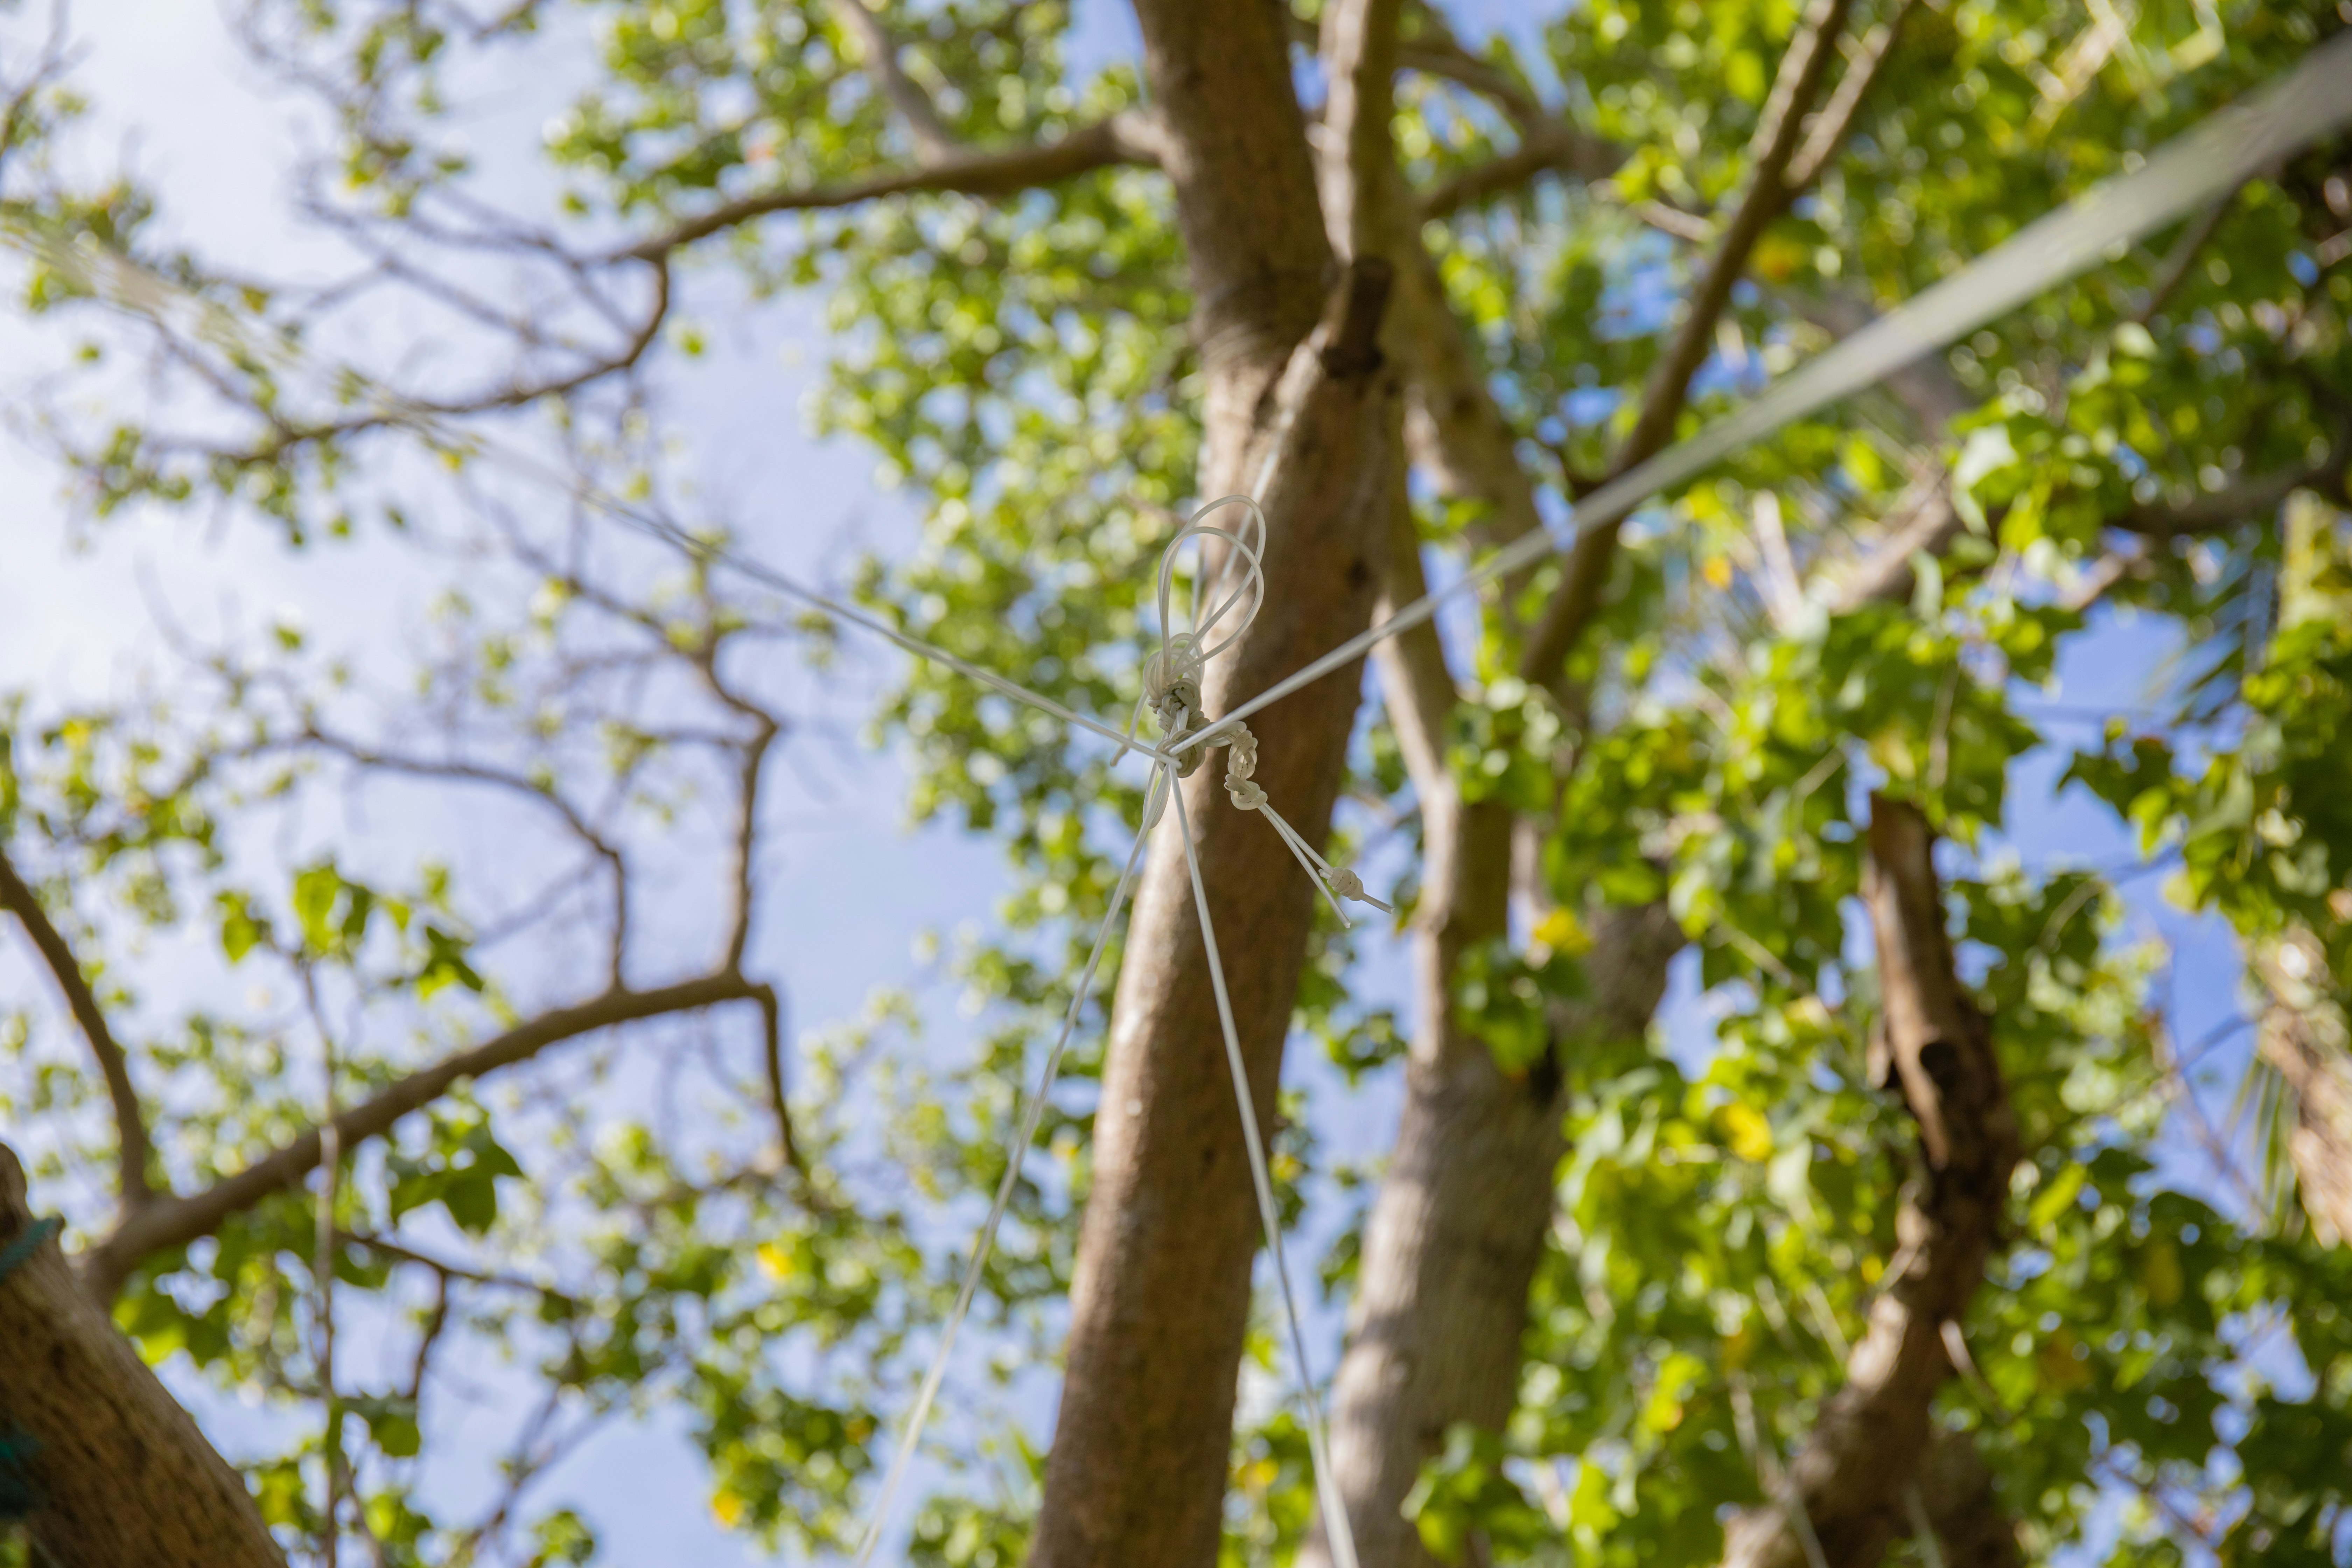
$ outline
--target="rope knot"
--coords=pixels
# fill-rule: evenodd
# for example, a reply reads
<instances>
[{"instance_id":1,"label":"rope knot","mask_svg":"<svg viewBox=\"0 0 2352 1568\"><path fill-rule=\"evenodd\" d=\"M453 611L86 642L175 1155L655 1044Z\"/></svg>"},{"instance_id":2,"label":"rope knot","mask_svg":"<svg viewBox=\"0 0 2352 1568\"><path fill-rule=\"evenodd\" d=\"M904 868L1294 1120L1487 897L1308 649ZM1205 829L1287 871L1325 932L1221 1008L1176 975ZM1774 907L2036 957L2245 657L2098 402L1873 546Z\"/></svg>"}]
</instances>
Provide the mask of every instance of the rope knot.
<instances>
[{"instance_id":1,"label":"rope knot","mask_svg":"<svg viewBox=\"0 0 2352 1568\"><path fill-rule=\"evenodd\" d=\"M1223 784L1234 808L1263 815L1346 926L1342 900L1359 901L1389 912L1391 906L1365 893L1360 878L1349 868L1332 867L1270 805L1266 791L1255 781L1260 742L1244 724L1206 725L1200 679L1208 661L1240 639L1263 601L1264 519L1254 501L1237 495L1204 506L1162 553L1158 580L1158 606L1162 632L1161 646L1143 664L1136 723L1148 707L1167 740L1160 759L1176 778L1190 777L1212 745L1222 744L1228 750ZM1183 545L1200 541L1200 567L1193 580L1192 630L1171 631L1175 567ZM1208 525L1200 520L1226 504L1245 509L1244 521L1230 531ZM1163 795L1154 791L1146 826L1156 819ZM1223 558L1212 563L1211 541L1223 542Z\"/></svg>"}]
</instances>

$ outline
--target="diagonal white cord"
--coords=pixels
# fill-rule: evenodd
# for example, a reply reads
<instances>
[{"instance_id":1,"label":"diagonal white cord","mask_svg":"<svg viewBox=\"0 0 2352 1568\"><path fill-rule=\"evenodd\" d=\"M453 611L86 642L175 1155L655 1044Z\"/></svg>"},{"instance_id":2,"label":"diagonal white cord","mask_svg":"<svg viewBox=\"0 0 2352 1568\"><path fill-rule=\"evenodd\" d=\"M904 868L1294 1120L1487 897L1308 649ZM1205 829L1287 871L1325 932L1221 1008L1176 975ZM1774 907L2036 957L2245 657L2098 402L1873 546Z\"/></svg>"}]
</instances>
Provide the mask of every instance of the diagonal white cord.
<instances>
[{"instance_id":1,"label":"diagonal white cord","mask_svg":"<svg viewBox=\"0 0 2352 1568\"><path fill-rule=\"evenodd\" d=\"M1155 776L1143 817L1089 955L1075 988L1062 1028L1039 1071L1037 1080L1006 1150L1006 1167L989 1213L982 1227L955 1301L941 1328L940 1341L904 1425L854 1561L862 1568L873 1559L948 1369L958 1333L969 1313L1067 1048L1073 1037L1112 932L1134 881L1142 851L1160 816L1170 774L1163 764Z\"/></svg>"},{"instance_id":2,"label":"diagonal white cord","mask_svg":"<svg viewBox=\"0 0 2352 1568\"><path fill-rule=\"evenodd\" d=\"M1329 1471L1327 1438L1280 1240L1279 1224L1189 823L1174 782L1186 756L1280 698L1356 660L1377 643L1430 618L1444 603L1572 544L1581 528L1605 524L1739 448L1953 341L2090 266L2111 247L2129 242L2234 186L2282 156L2352 121L2352 33L2317 46L2293 72L2247 102L2221 109L2159 151L2142 169L2103 185L1778 382L1740 410L1603 485L1559 527L1529 533L1444 589L1433 592L1241 704L1214 726L1172 730L1165 746L1152 746L983 668L637 509L593 484L477 433L452 434L436 411L394 397L352 374L338 384L364 389L387 417L455 450L472 451L571 495L577 500L1032 707L1154 759L1173 795L1260 1207L1307 1404L1318 1498L1339 1568L1357 1568L1352 1538ZM889 1470L858 1562L868 1562L944 1373L947 1348L968 1310L1036 1121L1157 810L1150 810L1035 1098L944 1337ZM194 300L204 331L244 331L222 308L118 255L85 254L14 223L0 226L0 237L75 277L117 309L161 321L173 299ZM270 357L302 364L304 353L278 340L259 346ZM1304 842L1269 813L1296 857ZM1243 546L1233 531L1201 530ZM1239 605L1239 589L1214 614Z\"/></svg>"},{"instance_id":3,"label":"diagonal white cord","mask_svg":"<svg viewBox=\"0 0 2352 1568\"><path fill-rule=\"evenodd\" d=\"M2139 170L2107 182L1808 363L1743 407L1601 487L1559 525L1528 534L1445 587L1432 592L1240 705L1225 720L1240 721L1358 658L1381 641L1429 619L1443 604L1571 545L1582 528L1612 520L1732 452L1957 339L2090 266L2111 247L2128 243L2249 178L2274 161L2352 121L2352 31L2319 44L2289 75L2242 102L2223 107L2158 151ZM474 432L453 437L434 411L394 396L346 367L333 384L361 388L389 418L456 449L470 450L547 483L597 510L1057 718L1154 758L1181 754L1204 743L1209 731L1195 731L1156 748L994 674L653 516L590 483ZM0 237L65 272L118 310L160 321L172 299L191 302L210 332L231 331L256 353L293 365L309 363L306 352L278 338L263 340L234 324L224 309L121 255L62 245L19 222L0 223Z\"/></svg>"},{"instance_id":4,"label":"diagonal white cord","mask_svg":"<svg viewBox=\"0 0 2352 1568\"><path fill-rule=\"evenodd\" d=\"M1223 972L1192 831L1172 763L1161 763L1162 776L1168 780L1184 853L1261 1220L1288 1330L1295 1368L1307 1415L1307 1436L1318 1503L1336 1568L1359 1568L1348 1515L1330 1463L1328 1434L1282 1240L1282 1227Z\"/></svg>"},{"instance_id":5,"label":"diagonal white cord","mask_svg":"<svg viewBox=\"0 0 2352 1568\"><path fill-rule=\"evenodd\" d=\"M682 551L691 559L720 566L1014 700L1118 744L1158 757L1160 749L1092 718L796 581L790 576L668 522L579 476L478 430L458 430L440 412L383 390L349 366L340 366L238 321L226 310L121 254L92 246L63 245L18 220L0 220L0 238L62 272L117 310L169 327L174 301L194 319L196 334L289 369L318 372L338 386L358 388L369 407L385 420L453 453L475 456L541 485Z\"/></svg>"},{"instance_id":6,"label":"diagonal white cord","mask_svg":"<svg viewBox=\"0 0 2352 1568\"><path fill-rule=\"evenodd\" d=\"M1529 532L1460 578L1427 595L1234 709L1223 721L1244 720L1276 700L1358 659L1376 644L1429 619L1443 604L1572 545L1581 529L1607 524L1730 454L1955 341L2093 265L2113 247L2127 244L2241 184L2279 158L2352 121L2352 30L2317 46L2289 75L2244 101L2223 107L2160 149L2137 171L2102 184L1776 382L1750 403L1599 488L1557 527ZM1171 739L1166 749L1179 753L1203 742L1199 734Z\"/></svg>"}]
</instances>

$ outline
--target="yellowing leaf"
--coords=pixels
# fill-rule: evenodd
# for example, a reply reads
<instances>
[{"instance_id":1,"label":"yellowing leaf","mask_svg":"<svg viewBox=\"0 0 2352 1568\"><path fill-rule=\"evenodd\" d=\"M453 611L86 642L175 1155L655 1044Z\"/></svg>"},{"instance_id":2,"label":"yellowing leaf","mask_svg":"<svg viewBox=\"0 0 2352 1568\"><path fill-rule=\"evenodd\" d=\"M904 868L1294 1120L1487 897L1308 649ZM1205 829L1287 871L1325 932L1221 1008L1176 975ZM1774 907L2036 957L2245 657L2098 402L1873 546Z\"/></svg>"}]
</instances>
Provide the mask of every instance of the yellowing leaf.
<instances>
[{"instance_id":1,"label":"yellowing leaf","mask_svg":"<svg viewBox=\"0 0 2352 1568\"><path fill-rule=\"evenodd\" d=\"M757 1249L757 1258L763 1273L772 1279L782 1280L791 1277L796 1268L792 1254L787 1248L776 1243L772 1242L761 1245Z\"/></svg>"},{"instance_id":2,"label":"yellowing leaf","mask_svg":"<svg viewBox=\"0 0 2352 1568\"><path fill-rule=\"evenodd\" d=\"M741 1519L744 1510L743 1499L731 1491L722 1490L714 1494L711 1504L713 1515L722 1526L732 1528Z\"/></svg>"},{"instance_id":3,"label":"yellowing leaf","mask_svg":"<svg viewBox=\"0 0 2352 1568\"><path fill-rule=\"evenodd\" d=\"M2158 1308L2170 1307L2181 1298L2185 1283L2177 1247L2168 1239L2158 1239L2142 1253L2139 1270L2140 1282L2150 1304Z\"/></svg>"},{"instance_id":4,"label":"yellowing leaf","mask_svg":"<svg viewBox=\"0 0 2352 1568\"><path fill-rule=\"evenodd\" d=\"M1731 564L1727 557L1718 554L1706 557L1702 565L1702 574L1708 584L1718 590L1728 589L1732 581Z\"/></svg>"},{"instance_id":5,"label":"yellowing leaf","mask_svg":"<svg viewBox=\"0 0 2352 1568\"><path fill-rule=\"evenodd\" d=\"M1723 1108L1718 1113L1728 1147L1735 1155L1744 1161L1759 1163L1770 1159L1775 1147L1769 1120L1746 1103L1735 1102Z\"/></svg>"},{"instance_id":6,"label":"yellowing leaf","mask_svg":"<svg viewBox=\"0 0 2352 1568\"><path fill-rule=\"evenodd\" d=\"M2079 1342L2070 1330L2063 1326L2044 1340L2036 1354L2036 1364L2043 1384L2053 1391L2062 1394L2086 1386L2093 1381L2086 1359L2076 1356Z\"/></svg>"},{"instance_id":7,"label":"yellowing leaf","mask_svg":"<svg viewBox=\"0 0 2352 1568\"><path fill-rule=\"evenodd\" d=\"M1558 953L1580 955L1590 951L1592 946L1592 938L1572 910L1564 906L1555 906L1538 921L1531 933L1532 941Z\"/></svg>"}]
</instances>

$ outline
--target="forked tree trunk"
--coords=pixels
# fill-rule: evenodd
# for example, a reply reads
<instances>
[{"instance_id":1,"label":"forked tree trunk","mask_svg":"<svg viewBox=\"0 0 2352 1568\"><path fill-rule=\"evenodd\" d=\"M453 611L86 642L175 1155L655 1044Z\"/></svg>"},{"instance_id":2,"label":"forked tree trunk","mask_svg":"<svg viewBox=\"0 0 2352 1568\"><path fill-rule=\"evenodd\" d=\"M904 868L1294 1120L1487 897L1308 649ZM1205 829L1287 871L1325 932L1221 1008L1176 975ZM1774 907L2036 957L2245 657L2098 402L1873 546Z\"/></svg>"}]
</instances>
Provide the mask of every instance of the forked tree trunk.
<instances>
[{"instance_id":1,"label":"forked tree trunk","mask_svg":"<svg viewBox=\"0 0 2352 1568\"><path fill-rule=\"evenodd\" d=\"M43 1243L0 1283L0 1436L30 1445L21 1462L34 1503L26 1523L38 1562L76 1568L284 1568L285 1561L237 1474L217 1453L71 1271L53 1239ZM35 1221L26 1207L24 1173L14 1153L0 1146L0 1247L18 1241Z\"/></svg>"},{"instance_id":2,"label":"forked tree trunk","mask_svg":"<svg viewBox=\"0 0 2352 1568\"><path fill-rule=\"evenodd\" d=\"M1065 1384L1031 1560L1039 1568L1209 1568L1217 1557L1235 1395L1259 1224L1174 808L1150 848L1120 973L1094 1143L1094 1176L1080 1234ZM1371 348L1386 273L1370 260L1339 272L1327 237L1280 8L1263 0L1148 0L1139 5L1148 74L1167 133L1164 153L1198 304L1194 327L1207 374L1206 496L1255 490L1267 513L1266 602L1248 637L1209 671L1204 705L1214 717L1363 629L1380 582L1389 466L1384 434L1397 423L1395 386ZM1316 897L1268 825L1226 803L1214 758L1182 785L1255 1104L1267 1132ZM1325 837L1360 697L1360 671L1351 666L1308 687L1251 721L1261 745L1255 781L1310 842Z\"/></svg>"}]
</instances>

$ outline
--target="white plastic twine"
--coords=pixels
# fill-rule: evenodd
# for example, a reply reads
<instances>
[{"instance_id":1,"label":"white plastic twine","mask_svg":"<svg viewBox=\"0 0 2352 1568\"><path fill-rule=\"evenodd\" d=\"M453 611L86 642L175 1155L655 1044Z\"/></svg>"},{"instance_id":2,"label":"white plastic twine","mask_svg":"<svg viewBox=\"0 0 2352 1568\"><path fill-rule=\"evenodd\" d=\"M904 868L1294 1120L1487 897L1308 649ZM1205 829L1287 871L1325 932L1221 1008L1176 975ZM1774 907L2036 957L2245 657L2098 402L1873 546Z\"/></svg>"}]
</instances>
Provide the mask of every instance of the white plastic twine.
<instances>
[{"instance_id":1,"label":"white plastic twine","mask_svg":"<svg viewBox=\"0 0 2352 1568\"><path fill-rule=\"evenodd\" d=\"M1144 826L1137 834L1087 962L1075 987L1060 1033L1048 1053L1007 1148L1005 1169L929 1365L907 1417L855 1559L860 1568L871 1563L948 1370L958 1334L971 1310L1002 1224L1019 1183L1024 1163L1117 921L1129 893L1151 826L1163 809L1171 774L1165 768L1156 771L1147 801Z\"/></svg>"},{"instance_id":2,"label":"white plastic twine","mask_svg":"<svg viewBox=\"0 0 2352 1568\"><path fill-rule=\"evenodd\" d=\"M1196 732L1202 720L1202 676L1208 661L1234 646L1253 622L1265 598L1263 566L1265 530L1263 510L1247 495L1228 495L1202 505L1161 552L1156 580L1156 601L1161 644L1144 664L1141 689L1130 734L1149 709L1169 740ZM1190 544L1196 551L1188 631L1176 631L1172 607L1174 578L1183 550ZM1244 518L1234 530L1213 527L1202 520L1223 508L1244 508ZM1223 541L1227 547L1222 562L1210 561L1212 541ZM1185 777L1198 765L1201 753L1195 751L1178 772ZM1231 616L1234 625L1220 637L1219 626Z\"/></svg>"},{"instance_id":3,"label":"white plastic twine","mask_svg":"<svg viewBox=\"0 0 2352 1568\"><path fill-rule=\"evenodd\" d=\"M1351 925L1340 900L1352 899L1390 913L1391 906L1368 894L1355 871L1332 866L1272 807L1263 788L1255 783L1259 743L1249 728L1233 720L1204 727L1202 679L1207 662L1234 646L1250 626L1265 600L1265 517L1255 500L1237 493L1212 500L1200 508L1160 554L1156 597L1161 634L1160 648L1146 661L1131 734L1147 709L1152 713L1163 734L1162 752L1177 755L1176 776L1190 776L1211 746L1229 747L1225 787L1234 807L1264 816L1345 926ZM1176 631L1172 608L1176 571L1187 545L1197 552L1188 630ZM1244 509L1244 520L1232 531L1213 526L1202 520L1228 506ZM1209 557L1213 540L1226 543L1225 558L1213 564Z\"/></svg>"},{"instance_id":4,"label":"white plastic twine","mask_svg":"<svg viewBox=\"0 0 2352 1568\"><path fill-rule=\"evenodd\" d=\"M1340 900L1351 898L1387 911L1390 906L1367 894L1357 873L1328 863L1272 806L1254 777L1257 761L1256 736L1236 721L1204 726L1202 679L1208 662L1235 646L1265 602L1265 518L1254 499L1234 494L1202 506L1162 552L1155 582L1161 640L1143 666L1141 689L1125 743L1147 750L1157 763L1139 829L1063 1024L1008 1145L1006 1170L898 1442L856 1557L860 1568L872 1562L950 1365L959 1332L970 1312L1025 1158L1117 919L1131 889L1145 842L1173 798L1243 1131L1247 1162L1300 1385L1320 1512L1337 1568L1357 1568L1351 1531L1330 1470L1328 1435L1282 1239L1279 1212L1198 861L1197 844L1178 784L1215 744L1229 749L1224 787L1234 807L1264 816L1346 924ZM1178 629L1174 614L1176 572L1187 546L1197 552L1186 629ZM1156 749L1132 738L1148 710L1167 739ZM1202 521L1220 509L1238 506L1245 515L1230 530ZM1203 735L1203 743L1181 758L1169 752L1178 737ZM1223 560L1210 560L1213 541L1224 546Z\"/></svg>"},{"instance_id":5,"label":"white plastic twine","mask_svg":"<svg viewBox=\"0 0 2352 1568\"><path fill-rule=\"evenodd\" d=\"M2352 32L2325 40L2281 79L2213 114L2154 153L2143 167L2097 187L1772 384L1748 405L1603 486L1559 524L1530 533L1209 723L1200 712L1202 668L1243 634L1263 599L1264 518L1254 500L1234 495L1205 505L1161 558L1159 595L1163 644L1144 668L1145 698L1125 732L674 524L588 480L478 430L458 431L439 410L395 396L348 368L326 365L325 382L355 388L379 416L431 441L490 460L655 537L1118 746L1146 752L1157 765L1144 821L1065 1020L1009 1151L1007 1171L892 1461L856 1563L869 1563L940 1384L955 1335L968 1313L1054 1079L1139 861L1142 844L1181 777L1212 744L1229 745L1226 790L1235 807L1263 814L1328 899L1371 902L1352 872L1328 865L1272 810L1254 779L1256 741L1240 721L1299 688L1350 665L1377 643L1431 617L1444 603L1573 544L1581 526L1612 520L1733 452L1961 337L2095 264L2108 250L2150 233L2352 121ZM0 241L44 259L116 309L163 323L182 307L199 312L198 330L296 369L321 363L291 341L247 327L207 300L95 242L66 246L19 221L4 221ZM1338 1568L1355 1568L1355 1552L1328 1469L1322 1419L1307 1369L1264 1161L1189 825L1180 802L1179 816L1261 1210L1305 1390L1318 1496ZM1196 573L1192 629L1171 630L1174 555L1182 543L1223 540L1230 552L1214 573ZM1200 519L1233 504L1248 512L1237 530L1208 528ZM1135 735L1144 707L1161 721L1166 739L1154 745Z\"/></svg>"}]
</instances>

